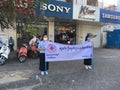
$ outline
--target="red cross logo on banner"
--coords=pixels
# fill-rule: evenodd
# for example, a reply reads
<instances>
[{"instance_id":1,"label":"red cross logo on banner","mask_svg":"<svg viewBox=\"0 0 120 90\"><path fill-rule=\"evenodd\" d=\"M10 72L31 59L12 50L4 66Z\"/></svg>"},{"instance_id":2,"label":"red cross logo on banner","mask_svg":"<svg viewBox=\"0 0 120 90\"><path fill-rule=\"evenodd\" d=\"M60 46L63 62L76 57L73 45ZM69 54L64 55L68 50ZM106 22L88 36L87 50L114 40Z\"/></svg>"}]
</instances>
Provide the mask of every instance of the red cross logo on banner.
<instances>
[{"instance_id":1,"label":"red cross logo on banner","mask_svg":"<svg viewBox=\"0 0 120 90\"><path fill-rule=\"evenodd\" d=\"M54 47L52 46L51 45L49 49L52 51L54 50Z\"/></svg>"},{"instance_id":2,"label":"red cross logo on banner","mask_svg":"<svg viewBox=\"0 0 120 90\"><path fill-rule=\"evenodd\" d=\"M53 44L49 44L48 47L50 52L54 52L56 50L56 46Z\"/></svg>"}]
</instances>

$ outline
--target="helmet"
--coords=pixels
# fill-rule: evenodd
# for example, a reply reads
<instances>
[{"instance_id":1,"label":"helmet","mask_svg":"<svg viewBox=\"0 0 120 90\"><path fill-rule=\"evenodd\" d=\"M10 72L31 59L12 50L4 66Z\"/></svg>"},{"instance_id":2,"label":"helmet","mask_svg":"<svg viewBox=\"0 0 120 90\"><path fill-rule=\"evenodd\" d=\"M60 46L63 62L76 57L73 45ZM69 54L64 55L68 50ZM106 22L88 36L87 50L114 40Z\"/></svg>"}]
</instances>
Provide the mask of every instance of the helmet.
<instances>
[{"instance_id":1,"label":"helmet","mask_svg":"<svg viewBox=\"0 0 120 90\"><path fill-rule=\"evenodd\" d=\"M8 43L8 39L5 39L2 43L3 45L8 46L9 46Z\"/></svg>"},{"instance_id":2,"label":"helmet","mask_svg":"<svg viewBox=\"0 0 120 90\"><path fill-rule=\"evenodd\" d=\"M27 45L26 44L22 44L23 47L27 47Z\"/></svg>"}]
</instances>

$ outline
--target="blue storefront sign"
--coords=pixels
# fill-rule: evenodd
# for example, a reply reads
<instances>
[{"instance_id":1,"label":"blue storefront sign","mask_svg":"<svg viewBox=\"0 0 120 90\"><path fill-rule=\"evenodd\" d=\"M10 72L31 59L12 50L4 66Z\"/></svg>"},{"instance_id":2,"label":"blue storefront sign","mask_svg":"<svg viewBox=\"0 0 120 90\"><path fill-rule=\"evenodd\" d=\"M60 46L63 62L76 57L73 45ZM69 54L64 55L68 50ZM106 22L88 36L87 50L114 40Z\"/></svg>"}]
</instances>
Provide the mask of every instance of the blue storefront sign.
<instances>
[{"instance_id":1,"label":"blue storefront sign","mask_svg":"<svg viewBox=\"0 0 120 90\"><path fill-rule=\"evenodd\" d=\"M40 14L43 13L42 11L44 10L44 14L46 16L52 17L63 18L72 19L73 5L72 3L60 2L61 1L51 0L49 2L45 3L39 4L36 9L36 15L38 16L42 15ZM41 10L42 8L43 10Z\"/></svg>"},{"instance_id":2,"label":"blue storefront sign","mask_svg":"<svg viewBox=\"0 0 120 90\"><path fill-rule=\"evenodd\" d=\"M111 23L120 24L120 12L117 12L108 10L100 9L100 22Z\"/></svg>"}]
</instances>

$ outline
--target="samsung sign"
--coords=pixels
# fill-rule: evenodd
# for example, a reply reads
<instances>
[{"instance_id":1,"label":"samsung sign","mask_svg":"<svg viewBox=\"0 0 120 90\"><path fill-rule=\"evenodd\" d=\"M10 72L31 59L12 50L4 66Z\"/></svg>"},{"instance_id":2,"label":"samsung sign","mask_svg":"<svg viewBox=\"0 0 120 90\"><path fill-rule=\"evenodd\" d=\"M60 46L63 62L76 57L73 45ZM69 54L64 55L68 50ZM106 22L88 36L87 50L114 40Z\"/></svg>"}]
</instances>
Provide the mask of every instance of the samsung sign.
<instances>
[{"instance_id":1,"label":"samsung sign","mask_svg":"<svg viewBox=\"0 0 120 90\"><path fill-rule=\"evenodd\" d=\"M72 17L73 7L71 3L59 2L60 3L56 2L51 2L53 3L44 3L40 5L38 5L40 6L36 8L37 17L38 16L42 15L41 14L41 11L44 11L44 14L47 16L53 17L64 18L68 18L72 19Z\"/></svg>"},{"instance_id":2,"label":"samsung sign","mask_svg":"<svg viewBox=\"0 0 120 90\"><path fill-rule=\"evenodd\" d=\"M114 15L103 13L102 12L102 17L108 19L116 20L120 20L120 16Z\"/></svg>"},{"instance_id":3,"label":"samsung sign","mask_svg":"<svg viewBox=\"0 0 120 90\"><path fill-rule=\"evenodd\" d=\"M113 23L120 24L120 12L118 12L107 10L100 9L100 22L111 23Z\"/></svg>"}]
</instances>

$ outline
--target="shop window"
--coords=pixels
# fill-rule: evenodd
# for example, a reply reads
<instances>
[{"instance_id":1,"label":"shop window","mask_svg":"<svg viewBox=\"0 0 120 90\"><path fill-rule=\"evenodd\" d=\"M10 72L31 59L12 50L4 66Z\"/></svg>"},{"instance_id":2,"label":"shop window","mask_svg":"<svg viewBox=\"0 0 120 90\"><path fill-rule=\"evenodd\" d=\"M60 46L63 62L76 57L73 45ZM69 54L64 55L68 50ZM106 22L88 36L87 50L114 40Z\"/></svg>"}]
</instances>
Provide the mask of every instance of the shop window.
<instances>
[{"instance_id":1,"label":"shop window","mask_svg":"<svg viewBox=\"0 0 120 90\"><path fill-rule=\"evenodd\" d=\"M38 37L44 35L42 34L47 34L48 32L48 23L46 22L38 22L40 23L36 23L25 26L21 24L20 26L20 22L17 26L17 38L18 44L17 42L18 47L20 47L22 43L26 43L28 45L31 38L33 38L33 34L34 35Z\"/></svg>"},{"instance_id":2,"label":"shop window","mask_svg":"<svg viewBox=\"0 0 120 90\"><path fill-rule=\"evenodd\" d=\"M61 40L62 42L62 38L64 34L64 36L66 41L66 43L64 41L63 44L74 44L76 43L76 25L72 24L64 23L55 23L55 42L59 43L62 43Z\"/></svg>"},{"instance_id":3,"label":"shop window","mask_svg":"<svg viewBox=\"0 0 120 90\"><path fill-rule=\"evenodd\" d=\"M87 0L87 5L96 6L98 5L98 0Z\"/></svg>"}]
</instances>

